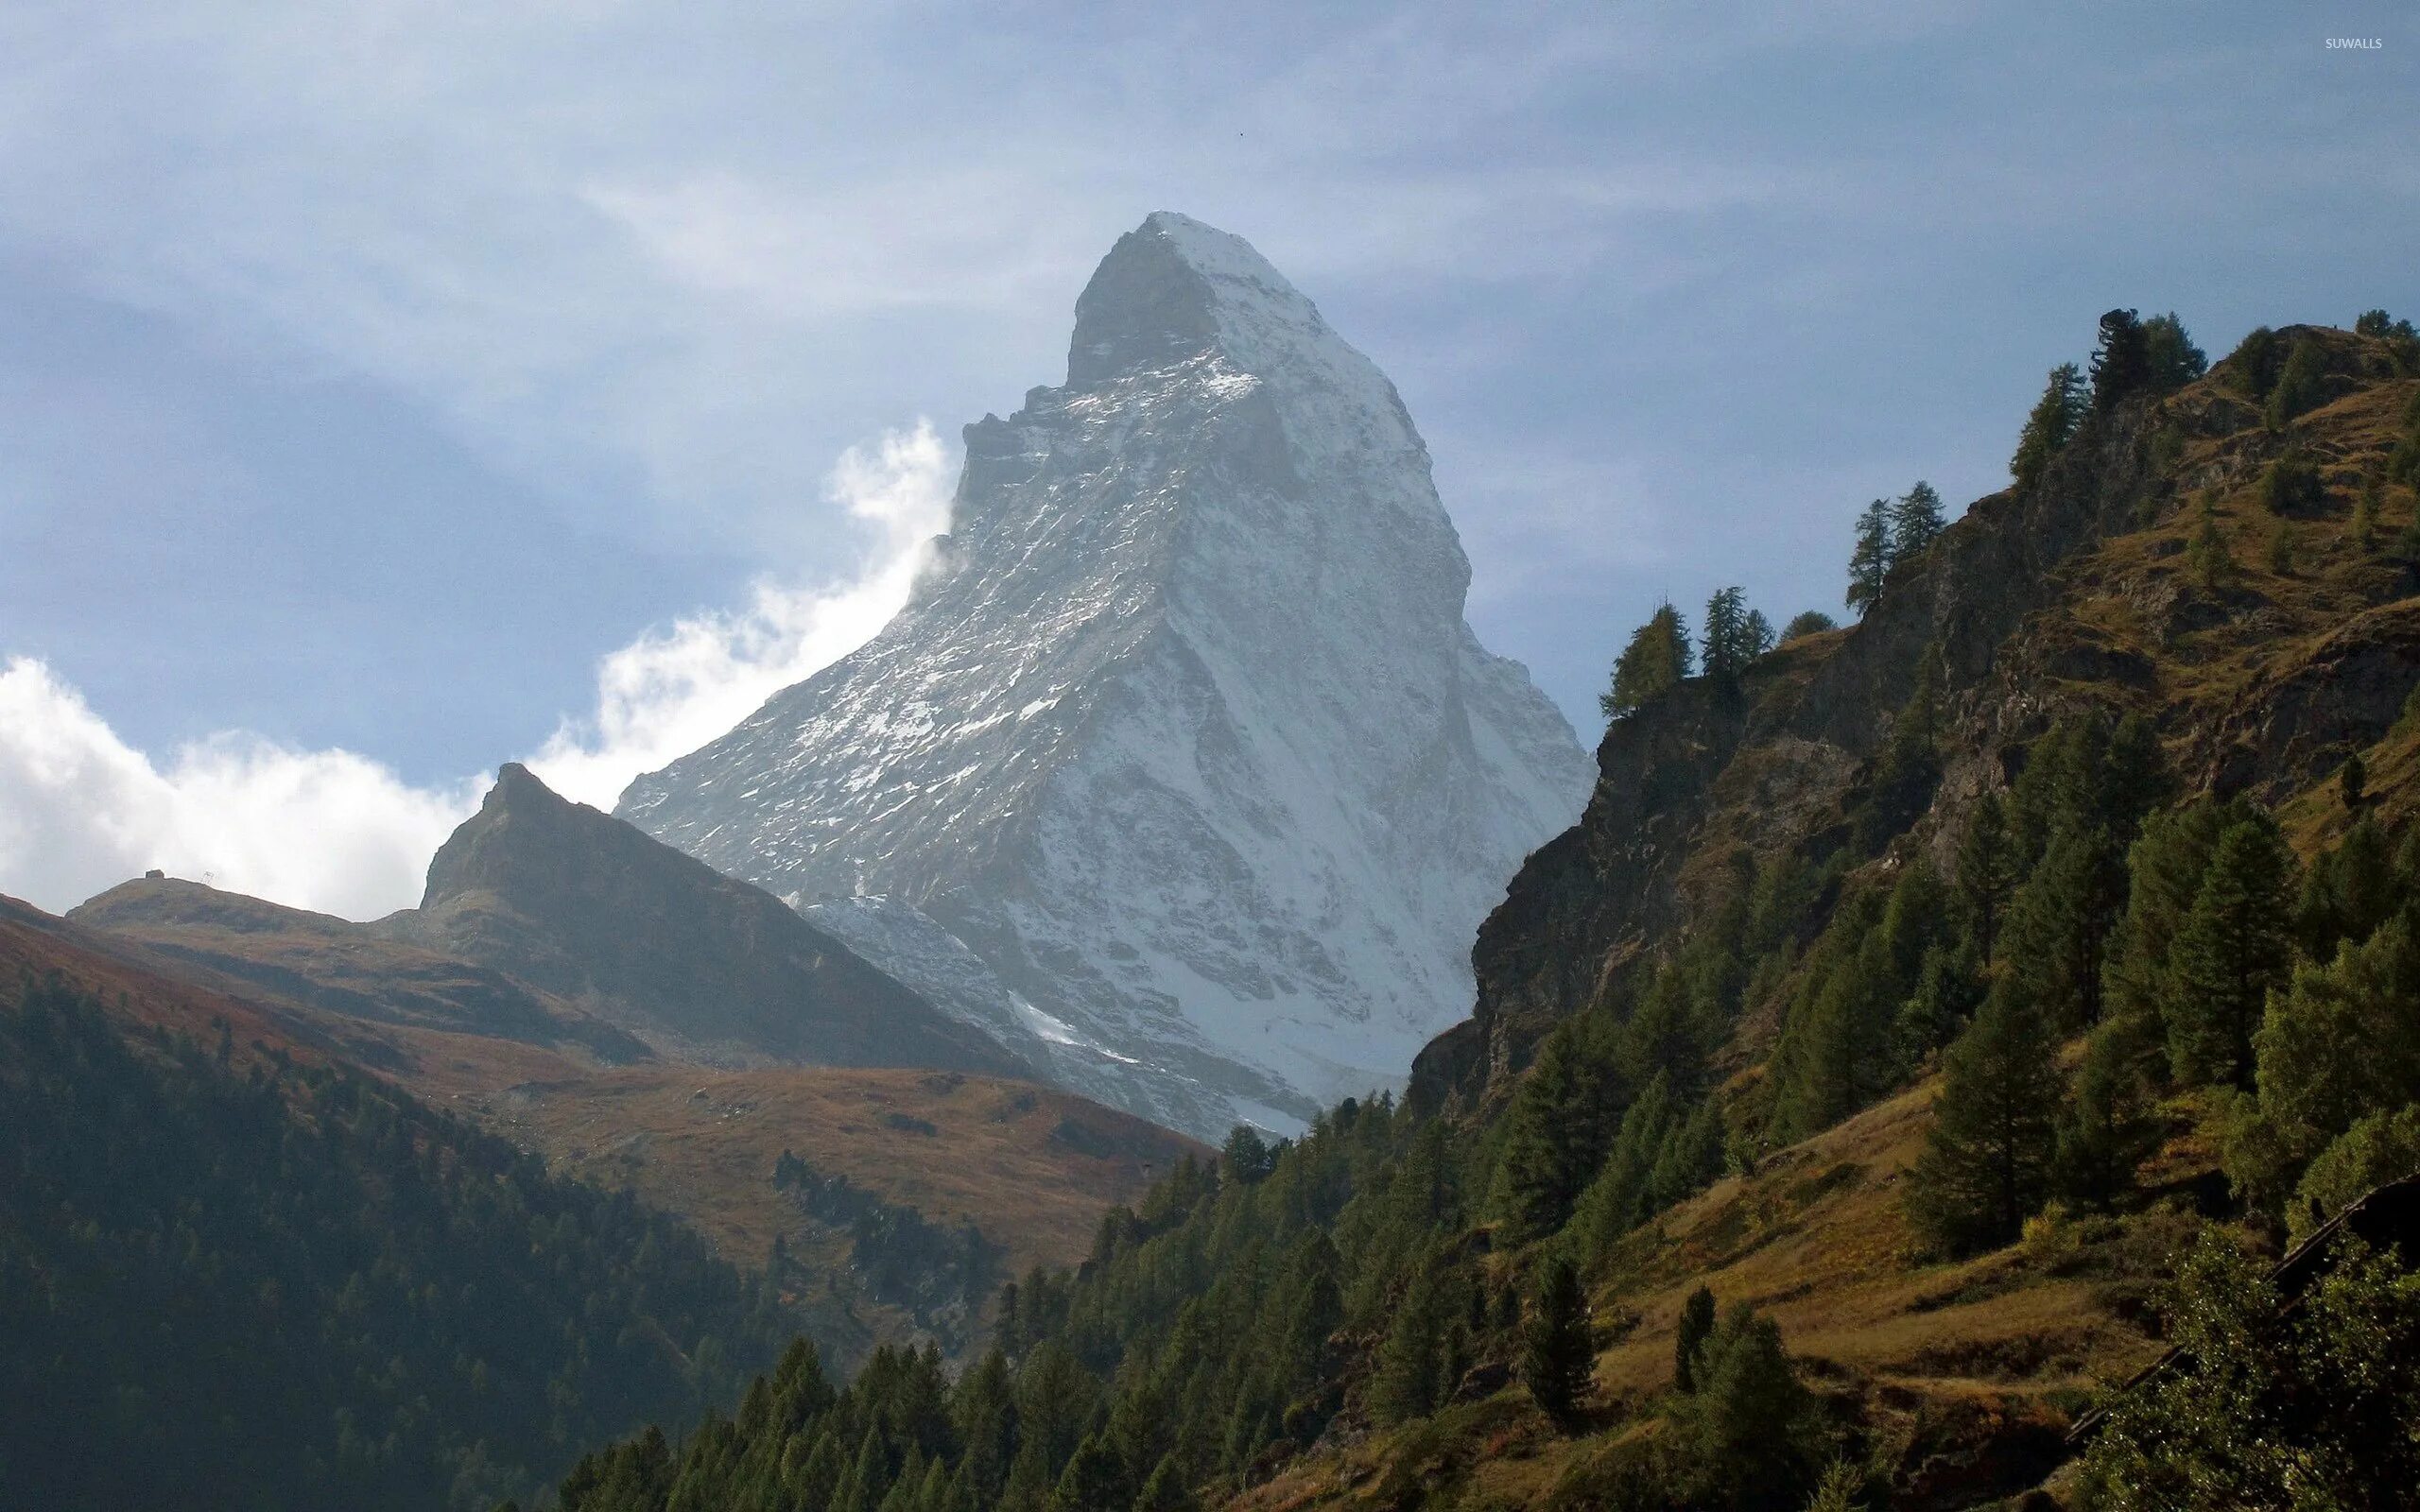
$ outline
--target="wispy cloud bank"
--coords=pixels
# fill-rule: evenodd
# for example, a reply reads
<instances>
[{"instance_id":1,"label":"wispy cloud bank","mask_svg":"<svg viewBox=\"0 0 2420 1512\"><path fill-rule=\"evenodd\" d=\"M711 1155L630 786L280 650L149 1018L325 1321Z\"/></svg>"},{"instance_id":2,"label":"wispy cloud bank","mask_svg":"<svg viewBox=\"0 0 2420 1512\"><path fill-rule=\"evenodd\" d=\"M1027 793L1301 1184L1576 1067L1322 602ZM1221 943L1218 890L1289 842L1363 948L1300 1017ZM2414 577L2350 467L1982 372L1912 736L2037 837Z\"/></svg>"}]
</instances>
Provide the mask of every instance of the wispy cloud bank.
<instances>
[{"instance_id":1,"label":"wispy cloud bank","mask_svg":"<svg viewBox=\"0 0 2420 1512\"><path fill-rule=\"evenodd\" d=\"M0 890L58 911L151 867L296 906L363 919L417 902L429 855L479 801L485 774L437 786L413 786L383 764L348 750L299 750L238 731L186 745L158 760L130 746L53 667L23 656L0 666ZM777 690L803 679L871 638L903 605L947 520L951 459L931 424L924 422L845 452L829 472L824 494L871 538L856 574L816 587L760 581L744 608L683 618L602 658L593 713L562 725L527 762L544 779L569 798L609 808L631 780L723 733Z\"/></svg>"}]
</instances>

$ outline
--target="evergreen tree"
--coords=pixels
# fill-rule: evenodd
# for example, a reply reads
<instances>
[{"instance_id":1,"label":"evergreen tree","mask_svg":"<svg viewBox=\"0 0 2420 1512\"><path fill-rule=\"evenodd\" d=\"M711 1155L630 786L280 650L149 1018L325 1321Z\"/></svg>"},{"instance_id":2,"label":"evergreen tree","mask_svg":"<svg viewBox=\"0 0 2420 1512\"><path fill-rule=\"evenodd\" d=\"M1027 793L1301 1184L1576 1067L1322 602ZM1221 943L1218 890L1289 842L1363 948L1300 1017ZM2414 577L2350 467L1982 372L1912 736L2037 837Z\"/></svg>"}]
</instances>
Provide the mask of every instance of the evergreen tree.
<instances>
[{"instance_id":1,"label":"evergreen tree","mask_svg":"<svg viewBox=\"0 0 2420 1512\"><path fill-rule=\"evenodd\" d=\"M1227 1179L1244 1184L1250 1184L1265 1178L1274 1167L1274 1155L1259 1129L1248 1124L1238 1123L1233 1126L1221 1151L1221 1169Z\"/></svg>"},{"instance_id":2,"label":"evergreen tree","mask_svg":"<svg viewBox=\"0 0 2420 1512\"><path fill-rule=\"evenodd\" d=\"M2366 554L2376 549L2376 537L2379 499L2377 479L2372 477L2364 480L2359 491L2347 529L2348 538L2359 552Z\"/></svg>"},{"instance_id":3,"label":"evergreen tree","mask_svg":"<svg viewBox=\"0 0 2420 1512\"><path fill-rule=\"evenodd\" d=\"M1674 1354L1674 1386L1685 1394L1697 1390L1700 1362L1705 1343L1714 1332L1717 1319L1716 1299L1708 1287L1701 1283L1685 1299L1676 1324Z\"/></svg>"},{"instance_id":4,"label":"evergreen tree","mask_svg":"<svg viewBox=\"0 0 2420 1512\"><path fill-rule=\"evenodd\" d=\"M2284 358L2281 339L2273 330L2262 325L2247 334L2228 359L2235 387L2256 402L2267 399L2276 382Z\"/></svg>"},{"instance_id":5,"label":"evergreen tree","mask_svg":"<svg viewBox=\"0 0 2420 1512\"><path fill-rule=\"evenodd\" d=\"M1135 1494L1116 1455L1099 1435L1086 1436L1063 1469L1046 1504L1048 1512L1132 1512Z\"/></svg>"},{"instance_id":6,"label":"evergreen tree","mask_svg":"<svg viewBox=\"0 0 2420 1512\"><path fill-rule=\"evenodd\" d=\"M1371 1385L1372 1410L1384 1422L1401 1422L1426 1416L1443 1403L1456 1383L1448 1335L1454 1322L1433 1252L1423 1258L1381 1343Z\"/></svg>"},{"instance_id":7,"label":"evergreen tree","mask_svg":"<svg viewBox=\"0 0 2420 1512\"><path fill-rule=\"evenodd\" d=\"M2241 805L2204 799L2152 816L2129 853L2127 912L2109 943L2103 973L2104 1014L2130 1025L2137 1040L2165 1041L2171 949L2191 909L2220 833L2244 815Z\"/></svg>"},{"instance_id":8,"label":"evergreen tree","mask_svg":"<svg viewBox=\"0 0 2420 1512\"><path fill-rule=\"evenodd\" d=\"M2081 1209L2107 1211L2134 1190L2136 1170L2156 1145L2159 1131L2149 1114L2137 1071L2143 1059L2135 1024L2115 1020L2095 1032L2077 1075L2073 1095L2060 1110L2055 1125L2053 1186L2067 1203Z\"/></svg>"},{"instance_id":9,"label":"evergreen tree","mask_svg":"<svg viewBox=\"0 0 2420 1512\"><path fill-rule=\"evenodd\" d=\"M2340 771L2338 784L2340 799L2347 811L2358 815L2362 811L2366 801L2366 768L2360 754L2357 751L2349 755Z\"/></svg>"},{"instance_id":10,"label":"evergreen tree","mask_svg":"<svg viewBox=\"0 0 2420 1512\"><path fill-rule=\"evenodd\" d=\"M1753 661L1771 651L1776 645L1776 636L1770 620L1759 610L1751 609L1747 613L1743 625L1743 643L1746 648L1748 660Z\"/></svg>"},{"instance_id":11,"label":"evergreen tree","mask_svg":"<svg viewBox=\"0 0 2420 1512\"><path fill-rule=\"evenodd\" d=\"M2253 1066L2252 1038L2272 987L2282 985L2291 959L2289 902L2293 860L2272 820L2263 815L2232 825L2220 837L2198 895L2174 944L2168 1006L2171 1060L2181 1077L2250 1088Z\"/></svg>"},{"instance_id":12,"label":"evergreen tree","mask_svg":"<svg viewBox=\"0 0 2420 1512\"><path fill-rule=\"evenodd\" d=\"M2315 962L2332 961L2342 941L2361 944L2401 906L2411 888L2398 872L2390 840L2364 808L2360 815L2337 848L2319 856L2306 873L2293 926L2302 952ZM2340 774L2340 796L2344 794L2346 780ZM2357 793L2366 784L2355 783Z\"/></svg>"},{"instance_id":13,"label":"evergreen tree","mask_svg":"<svg viewBox=\"0 0 2420 1512\"><path fill-rule=\"evenodd\" d=\"M1635 632L1616 662L1609 691L1599 697L1600 710L1609 719L1622 717L1677 684L1691 674L1691 657L1686 626L1681 613L1668 602L1662 605Z\"/></svg>"},{"instance_id":14,"label":"evergreen tree","mask_svg":"<svg viewBox=\"0 0 2420 1512\"><path fill-rule=\"evenodd\" d=\"M1595 1349L1590 1334L1587 1304L1573 1265L1560 1255L1551 1255L1544 1262L1526 1332L1521 1359L1521 1377L1543 1410L1567 1433L1577 1425L1587 1396L1594 1366Z\"/></svg>"},{"instance_id":15,"label":"evergreen tree","mask_svg":"<svg viewBox=\"0 0 2420 1512\"><path fill-rule=\"evenodd\" d=\"M1849 570L1850 582L1845 597L1846 606L1861 618L1878 598L1892 566L1891 507L1887 500L1876 499L1860 513Z\"/></svg>"},{"instance_id":16,"label":"evergreen tree","mask_svg":"<svg viewBox=\"0 0 2420 1512\"><path fill-rule=\"evenodd\" d=\"M2266 419L2272 428L2280 427L2323 403L2325 397L2325 355L2318 342L2307 335L2295 339L2267 401Z\"/></svg>"},{"instance_id":17,"label":"evergreen tree","mask_svg":"<svg viewBox=\"0 0 2420 1512\"><path fill-rule=\"evenodd\" d=\"M2097 347L2089 364L2092 383L2091 406L2095 414L2109 414L2125 399L2150 386L2152 376L2150 338L2134 310L2113 309L2100 317Z\"/></svg>"},{"instance_id":18,"label":"evergreen tree","mask_svg":"<svg viewBox=\"0 0 2420 1512\"><path fill-rule=\"evenodd\" d=\"M1780 641L1784 644L1807 636L1837 628L1837 622L1829 615L1818 610L1809 610L1794 614L1781 631Z\"/></svg>"},{"instance_id":19,"label":"evergreen tree","mask_svg":"<svg viewBox=\"0 0 2420 1512\"><path fill-rule=\"evenodd\" d=\"M2083 417L2086 407L2082 374L2074 363L2061 364L2051 370L2044 393L2027 419L2011 463L2012 476L2020 490L2035 488L2053 455L2065 447Z\"/></svg>"},{"instance_id":20,"label":"evergreen tree","mask_svg":"<svg viewBox=\"0 0 2420 1512\"><path fill-rule=\"evenodd\" d=\"M1895 563L1908 560L1927 550L1945 527L1945 510L1941 497L1928 482L1921 480L1891 506L1891 559Z\"/></svg>"},{"instance_id":21,"label":"evergreen tree","mask_svg":"<svg viewBox=\"0 0 2420 1512\"><path fill-rule=\"evenodd\" d=\"M2143 322L2152 385L2158 393L2171 392L2202 377L2207 369L2207 356L2191 339L2175 312L2150 318Z\"/></svg>"},{"instance_id":22,"label":"evergreen tree","mask_svg":"<svg viewBox=\"0 0 2420 1512\"><path fill-rule=\"evenodd\" d=\"M1944 1057L1945 1078L1923 1149L1910 1175L1907 1202L1910 1219L1926 1242L1947 1253L1968 1253L2007 1244L2050 1194L2055 1141L2053 1119L2062 1094L2050 1026L2024 993L1995 990L1967 1031Z\"/></svg>"},{"instance_id":23,"label":"evergreen tree","mask_svg":"<svg viewBox=\"0 0 2420 1512\"><path fill-rule=\"evenodd\" d=\"M2187 543L2187 560L2204 589L2214 593L2234 579L2236 566L2227 538L2220 524L2212 496L2204 491L2198 504L2195 529Z\"/></svg>"},{"instance_id":24,"label":"evergreen tree","mask_svg":"<svg viewBox=\"0 0 2420 1512\"><path fill-rule=\"evenodd\" d=\"M1996 792L1986 792L1972 808L1957 856L1956 891L1981 962L1987 966L1994 959L1996 932L2006 903L2019 878L2019 864L2001 799Z\"/></svg>"},{"instance_id":25,"label":"evergreen tree","mask_svg":"<svg viewBox=\"0 0 2420 1512\"><path fill-rule=\"evenodd\" d=\"M1134 1512L1199 1512L1199 1503L1176 1458L1172 1454L1162 1459L1147 1480L1134 1507Z\"/></svg>"},{"instance_id":26,"label":"evergreen tree","mask_svg":"<svg viewBox=\"0 0 2420 1512\"><path fill-rule=\"evenodd\" d=\"M1740 1302L1728 1310L1706 1342L1701 1359L1699 1390L1679 1400L1672 1417L1674 1435L1687 1464L1686 1506L1747 1509L1794 1506L1813 1489L1820 1461L1821 1425L1813 1395L1800 1383L1773 1321Z\"/></svg>"},{"instance_id":27,"label":"evergreen tree","mask_svg":"<svg viewBox=\"0 0 2420 1512\"><path fill-rule=\"evenodd\" d=\"M1547 1037L1533 1066L1519 1085L1508 1113L1505 1151L1497 1180L1496 1207L1515 1235L1538 1238L1560 1229L1594 1172L1609 1137L1605 1120L1618 1117L1623 1107L1610 1083L1610 1070L1582 1040L1590 1024L1573 1019Z\"/></svg>"},{"instance_id":28,"label":"evergreen tree","mask_svg":"<svg viewBox=\"0 0 2420 1512\"><path fill-rule=\"evenodd\" d=\"M2102 976L2109 929L2125 902L2126 874L2121 855L2106 830L2062 826L2032 873L2015 891L2009 905L2001 953L2010 969L2010 980L2058 1027L2071 1032L2098 1022L2102 1010Z\"/></svg>"},{"instance_id":29,"label":"evergreen tree","mask_svg":"<svg viewBox=\"0 0 2420 1512\"><path fill-rule=\"evenodd\" d=\"M1717 589L1706 607L1701 644L1700 664L1706 676L1730 681L1763 649L1756 644L1742 590L1736 586Z\"/></svg>"}]
</instances>

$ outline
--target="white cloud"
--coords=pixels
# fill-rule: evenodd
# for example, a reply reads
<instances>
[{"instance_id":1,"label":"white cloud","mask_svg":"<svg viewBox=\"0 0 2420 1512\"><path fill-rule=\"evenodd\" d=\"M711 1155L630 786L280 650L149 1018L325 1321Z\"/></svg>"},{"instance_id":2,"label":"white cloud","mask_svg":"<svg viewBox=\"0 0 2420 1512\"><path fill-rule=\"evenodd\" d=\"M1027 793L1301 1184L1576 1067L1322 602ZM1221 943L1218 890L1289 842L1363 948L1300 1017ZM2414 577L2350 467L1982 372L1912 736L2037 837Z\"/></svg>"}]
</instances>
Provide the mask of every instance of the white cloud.
<instances>
[{"instance_id":1,"label":"white cloud","mask_svg":"<svg viewBox=\"0 0 2420 1512\"><path fill-rule=\"evenodd\" d=\"M299 751L234 733L182 747L164 765L127 746L76 692L41 662L18 657L0 669L0 890L58 910L152 867L302 906L359 918L374 917L416 899L429 854L477 801L475 783L437 790L414 789L379 763L343 750Z\"/></svg>"},{"instance_id":2,"label":"white cloud","mask_svg":"<svg viewBox=\"0 0 2420 1512\"><path fill-rule=\"evenodd\" d=\"M947 526L950 462L929 421L844 453L827 479L826 497L877 530L879 540L854 578L836 585L809 589L760 581L745 609L683 618L609 655L599 663L597 709L588 719L560 729L529 765L552 788L579 800L609 808L633 777L665 765L731 729L773 693L811 675L866 641L896 613L926 561L929 540Z\"/></svg>"},{"instance_id":3,"label":"white cloud","mask_svg":"<svg viewBox=\"0 0 2420 1512\"><path fill-rule=\"evenodd\" d=\"M478 802L484 775L436 787L412 786L381 763L346 750L299 750L238 731L182 746L163 762L130 747L48 665L21 656L0 668L0 890L57 911L151 868L299 907L366 919L418 902L429 855ZM870 528L873 539L856 576L819 588L759 582L745 609L692 616L646 634L599 661L596 712L559 728L528 764L565 797L609 808L627 782L724 732L777 690L802 679L862 644L901 608L947 519L951 460L929 421L844 452L826 477L826 498Z\"/></svg>"}]
</instances>

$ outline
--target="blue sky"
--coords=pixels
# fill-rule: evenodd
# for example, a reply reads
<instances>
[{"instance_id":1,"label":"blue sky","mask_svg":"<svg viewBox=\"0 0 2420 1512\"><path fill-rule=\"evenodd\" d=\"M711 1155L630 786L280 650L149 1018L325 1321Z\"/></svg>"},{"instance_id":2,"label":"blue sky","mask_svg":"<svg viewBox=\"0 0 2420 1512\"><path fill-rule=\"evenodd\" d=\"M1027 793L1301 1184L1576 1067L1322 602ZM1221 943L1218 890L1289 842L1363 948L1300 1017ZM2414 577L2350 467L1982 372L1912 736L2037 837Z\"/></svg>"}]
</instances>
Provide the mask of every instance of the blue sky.
<instances>
[{"instance_id":1,"label":"blue sky","mask_svg":"<svg viewBox=\"0 0 2420 1512\"><path fill-rule=\"evenodd\" d=\"M653 724L646 665L600 705L599 660L636 642L706 658L683 676L739 697L881 610L865 576L890 572L949 483L958 426L1062 376L1072 301L1099 254L1150 209L1179 209L1250 238L1397 381L1475 564L1470 617L1491 647L1524 660L1588 737L1609 654L1655 603L1738 581L1770 614L1838 604L1848 521L1862 500L1927 476L1956 503L1998 486L2016 424L2052 363L2082 356L2102 308L2175 309L2215 357L2251 325L2420 311L2420 35L2408 4L1524 6L812 5L18 3L0 10L0 662L18 658L0 748L0 886L57 907L145 854L354 913L394 904L473 775L542 747L588 755L596 792L723 706ZM405 822L311 869L277 864L301 771L322 804Z\"/></svg>"}]
</instances>

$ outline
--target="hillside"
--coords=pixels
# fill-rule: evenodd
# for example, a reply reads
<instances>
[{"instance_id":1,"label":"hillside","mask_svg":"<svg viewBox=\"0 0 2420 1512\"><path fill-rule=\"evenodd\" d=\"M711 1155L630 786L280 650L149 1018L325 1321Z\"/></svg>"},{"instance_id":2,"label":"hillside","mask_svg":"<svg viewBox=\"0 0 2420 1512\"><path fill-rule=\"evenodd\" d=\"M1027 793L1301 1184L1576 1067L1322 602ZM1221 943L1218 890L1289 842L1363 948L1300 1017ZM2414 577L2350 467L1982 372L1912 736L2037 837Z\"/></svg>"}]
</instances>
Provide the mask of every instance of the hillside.
<instances>
[{"instance_id":1,"label":"hillside","mask_svg":"<svg viewBox=\"0 0 2420 1512\"><path fill-rule=\"evenodd\" d=\"M155 1502L245 1507L486 1508L502 1497L528 1497L596 1437L729 1401L792 1328L773 1301L678 1223L645 1206L550 1176L529 1156L291 1040L246 1005L95 956L26 925L11 902L0 941L0 1500L11 1505L102 1509Z\"/></svg>"},{"instance_id":2,"label":"hillside","mask_svg":"<svg viewBox=\"0 0 2420 1512\"><path fill-rule=\"evenodd\" d=\"M2396 1261L2329 1250L2343 1275L2305 1314L2269 1309L2262 1262L2367 1189L2420 1166L2420 865L2412 696L2420 350L2407 327L2261 332L2208 372L2179 324L2112 312L2089 384L2063 369L2028 423L2016 484L1944 527L1920 495L1876 507L1864 616L1634 698L1599 747L1599 781L1582 824L1534 855L1479 936L1478 1014L1425 1051L1403 1106L1343 1104L1274 1153L1239 1139L1212 1174L1183 1169L1102 1229L1086 1267L1014 1297L997 1360L960 1386L942 1448L885 1436L867 1470L908 1505L1777 1507L2075 1504L2095 1485L2135 1506L2282 1506L2319 1485L2342 1505L2396 1505L2411 1469L2389 1425L2420 1409L2420 1378L2397 1366L2420 1346L2420 1282ZM756 1506L814 1490L771 1469L778 1434L765 1426L685 1456L703 1505ZM2175 1383L2110 1393L2170 1337L2201 1341ZM2096 1399L2115 1409L2083 1466L2067 1465L2066 1426ZM846 1422L896 1398L886 1374L832 1409ZM662 1506L637 1486L578 1503L594 1512ZM998 1422L1016 1425L1005 1460L974 1452Z\"/></svg>"}]
</instances>

